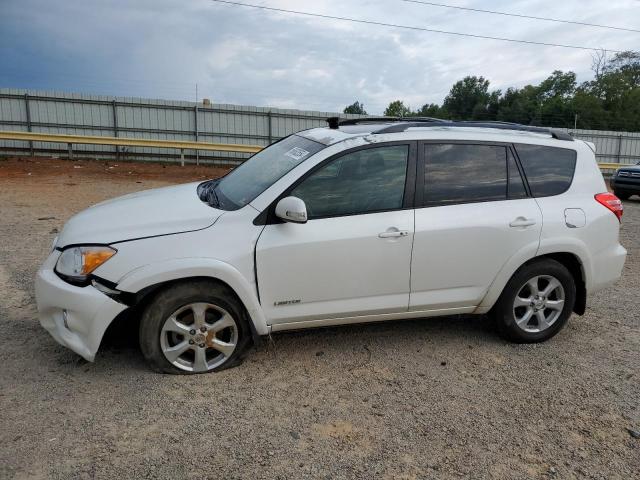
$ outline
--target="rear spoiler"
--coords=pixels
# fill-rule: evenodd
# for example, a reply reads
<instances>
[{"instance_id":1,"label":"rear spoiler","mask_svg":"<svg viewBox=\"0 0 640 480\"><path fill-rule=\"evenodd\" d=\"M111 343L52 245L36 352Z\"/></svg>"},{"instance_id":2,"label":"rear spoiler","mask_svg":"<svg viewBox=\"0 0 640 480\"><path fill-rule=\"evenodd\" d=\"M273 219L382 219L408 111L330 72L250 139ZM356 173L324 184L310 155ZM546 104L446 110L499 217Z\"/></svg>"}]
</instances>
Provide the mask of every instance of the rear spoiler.
<instances>
[{"instance_id":1,"label":"rear spoiler","mask_svg":"<svg viewBox=\"0 0 640 480\"><path fill-rule=\"evenodd\" d=\"M589 141L582 141L592 150L595 155L596 152L596 147L594 143Z\"/></svg>"}]
</instances>

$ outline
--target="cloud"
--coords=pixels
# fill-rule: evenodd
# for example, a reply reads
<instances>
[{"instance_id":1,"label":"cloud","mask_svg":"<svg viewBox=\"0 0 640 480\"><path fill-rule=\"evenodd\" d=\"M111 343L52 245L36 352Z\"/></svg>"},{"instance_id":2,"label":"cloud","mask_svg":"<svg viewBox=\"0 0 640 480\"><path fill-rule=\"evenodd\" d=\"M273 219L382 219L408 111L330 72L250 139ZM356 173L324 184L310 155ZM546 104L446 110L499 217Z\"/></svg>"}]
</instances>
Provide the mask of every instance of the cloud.
<instances>
[{"instance_id":1,"label":"cloud","mask_svg":"<svg viewBox=\"0 0 640 480\"><path fill-rule=\"evenodd\" d=\"M460 37L313 18L218 4L207 0L184 2L169 0L118 0L41 2L34 0L3 0L0 27L0 86L194 100L196 83L200 97L212 98L213 102L335 111L359 99L370 113L381 113L389 102L400 98L416 109L425 103L441 102L452 83L466 75L484 75L495 89L540 82L555 69L576 71L579 80L590 78L591 52ZM253 0L269 6L476 34L618 49L639 49L638 34L415 5L397 0L329 0L306 2L287 0ZM630 0L604 4L595 0L577 2L470 0L455 4L474 7L561 18L623 26L636 16L638 3Z\"/></svg>"}]
</instances>

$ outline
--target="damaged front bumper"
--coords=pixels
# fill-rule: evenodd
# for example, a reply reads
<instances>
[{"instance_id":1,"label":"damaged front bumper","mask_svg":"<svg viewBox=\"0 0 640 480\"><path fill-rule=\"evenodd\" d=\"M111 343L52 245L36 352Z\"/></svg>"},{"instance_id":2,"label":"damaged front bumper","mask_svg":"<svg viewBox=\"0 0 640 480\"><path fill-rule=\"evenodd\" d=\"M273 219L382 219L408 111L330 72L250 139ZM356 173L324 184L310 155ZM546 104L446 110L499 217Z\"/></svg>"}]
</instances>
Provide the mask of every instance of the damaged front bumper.
<instances>
[{"instance_id":1,"label":"damaged front bumper","mask_svg":"<svg viewBox=\"0 0 640 480\"><path fill-rule=\"evenodd\" d=\"M83 287L71 285L60 278L54 271L60 252L53 251L38 272L36 277L35 286L37 306L41 325L47 330L56 341L77 353L89 361L93 361L105 331L118 314L125 310L127 306L112 299L91 285Z\"/></svg>"}]
</instances>

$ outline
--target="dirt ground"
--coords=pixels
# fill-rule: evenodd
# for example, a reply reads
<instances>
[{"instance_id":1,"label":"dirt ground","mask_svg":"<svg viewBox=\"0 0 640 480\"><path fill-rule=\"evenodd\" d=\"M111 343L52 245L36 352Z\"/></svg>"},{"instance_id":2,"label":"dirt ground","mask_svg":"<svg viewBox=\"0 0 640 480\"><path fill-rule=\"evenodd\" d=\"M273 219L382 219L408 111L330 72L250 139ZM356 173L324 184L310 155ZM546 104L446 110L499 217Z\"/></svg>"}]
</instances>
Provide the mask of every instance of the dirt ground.
<instances>
[{"instance_id":1,"label":"dirt ground","mask_svg":"<svg viewBox=\"0 0 640 480\"><path fill-rule=\"evenodd\" d=\"M636 197L626 202L621 238L629 254L622 281L592 298L587 315L572 318L565 330L544 345L514 345L498 338L484 317L452 317L344 327L275 335L271 341L251 352L243 365L217 374L193 376L164 376L149 371L133 339L109 339L91 364L55 342L38 324L32 282L57 230L74 213L100 200L138 190L217 176L224 172L219 169L108 162L25 159L0 161L0 478L170 478L312 478L329 479L570 478L623 479L640 478L640 442L628 429L640 431L640 201Z\"/></svg>"}]
</instances>

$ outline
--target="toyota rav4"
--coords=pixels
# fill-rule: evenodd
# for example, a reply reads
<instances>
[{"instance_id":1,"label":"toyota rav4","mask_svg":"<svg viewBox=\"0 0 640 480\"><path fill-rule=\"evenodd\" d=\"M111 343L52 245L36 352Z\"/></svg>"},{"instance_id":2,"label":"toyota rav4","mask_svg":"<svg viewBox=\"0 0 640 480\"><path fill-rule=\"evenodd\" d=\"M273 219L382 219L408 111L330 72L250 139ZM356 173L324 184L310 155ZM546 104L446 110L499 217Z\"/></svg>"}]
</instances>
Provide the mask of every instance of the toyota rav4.
<instances>
[{"instance_id":1,"label":"toyota rav4","mask_svg":"<svg viewBox=\"0 0 640 480\"><path fill-rule=\"evenodd\" d=\"M72 217L61 231L35 281L40 322L57 341L92 362L107 328L117 317L139 322L139 343L144 356L154 370L171 373L209 372L235 365L250 344L273 332L334 325L460 314L490 314L502 335L514 342L540 342L555 336L573 313L584 314L588 296L619 279L627 251L618 242L622 203L608 191L595 159L594 146L554 130L494 122L457 122L429 119L367 119L341 121L332 118L328 127L306 130L287 137L262 150L221 179L145 191L100 203Z\"/></svg>"}]
</instances>

